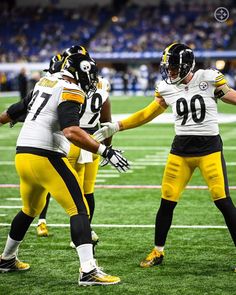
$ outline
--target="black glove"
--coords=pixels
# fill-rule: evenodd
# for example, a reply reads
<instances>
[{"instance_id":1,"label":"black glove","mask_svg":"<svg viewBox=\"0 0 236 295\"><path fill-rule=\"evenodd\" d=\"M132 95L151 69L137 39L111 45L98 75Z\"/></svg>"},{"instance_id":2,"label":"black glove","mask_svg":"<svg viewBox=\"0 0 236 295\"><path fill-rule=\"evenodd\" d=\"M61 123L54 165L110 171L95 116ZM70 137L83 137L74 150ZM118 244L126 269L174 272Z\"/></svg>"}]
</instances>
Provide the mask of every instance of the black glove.
<instances>
[{"instance_id":1,"label":"black glove","mask_svg":"<svg viewBox=\"0 0 236 295\"><path fill-rule=\"evenodd\" d=\"M112 149L112 147L106 147L104 151L103 151L101 155L113 166L120 172L126 172L130 167L129 163L128 163L127 159L122 156L122 151L116 149ZM103 166L105 166L104 164Z\"/></svg>"}]
</instances>

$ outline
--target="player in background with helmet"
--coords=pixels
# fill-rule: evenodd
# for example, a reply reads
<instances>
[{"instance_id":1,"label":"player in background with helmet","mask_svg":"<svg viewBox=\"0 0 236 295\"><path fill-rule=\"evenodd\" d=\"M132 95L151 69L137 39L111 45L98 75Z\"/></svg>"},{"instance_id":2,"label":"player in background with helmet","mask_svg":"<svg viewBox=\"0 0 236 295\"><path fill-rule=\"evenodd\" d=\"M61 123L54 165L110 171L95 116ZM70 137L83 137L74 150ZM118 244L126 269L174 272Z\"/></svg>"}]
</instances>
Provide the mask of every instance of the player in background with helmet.
<instances>
[{"instance_id":1,"label":"player in background with helmet","mask_svg":"<svg viewBox=\"0 0 236 295\"><path fill-rule=\"evenodd\" d=\"M96 90L97 76L97 68L93 60L84 54L73 54L65 59L62 69L62 79L52 76L42 78L35 86L26 118L17 140L16 168L20 178L20 189L23 207L13 220L3 253L0 257L0 271L4 272L13 271L21 271L29 269L29 264L19 261L17 257L19 247L30 225L34 219L41 211L44 206L47 193L50 192L57 201L63 207L70 217L71 236L80 260L80 267L79 285L104 285L120 283L120 278L106 274L97 265L93 257L88 205L82 193L78 176L66 157L68 153L68 140L74 144L93 153L97 153L108 159L109 163L119 171L126 171L129 167L128 162L118 151L97 142L88 134L79 127L80 109L88 92Z\"/></svg>"},{"instance_id":2,"label":"player in background with helmet","mask_svg":"<svg viewBox=\"0 0 236 295\"><path fill-rule=\"evenodd\" d=\"M229 192L222 142L219 132L217 106L217 100L220 99L224 102L229 104L236 105L236 91L230 88L227 83L223 74L216 70L210 69L200 69L193 73L195 62L193 51L186 45L179 43L173 43L164 50L161 62L161 72L163 79L158 85L155 92L155 100L145 108L125 119L118 122L105 124L105 126L95 134L95 138L101 141L119 131L137 127L150 121L165 111L169 105L174 115L175 121L175 136L172 144L170 153L168 157L162 181L162 190L161 203L156 216L154 248L146 258L140 262L140 266L146 268L161 264L164 257L164 248L166 241L167 235L171 226L173 213L182 192L189 181L195 169L199 168L203 177L208 185L214 203L224 216L225 222L231 235L233 241L236 247L236 209L231 199Z\"/></svg>"}]
</instances>

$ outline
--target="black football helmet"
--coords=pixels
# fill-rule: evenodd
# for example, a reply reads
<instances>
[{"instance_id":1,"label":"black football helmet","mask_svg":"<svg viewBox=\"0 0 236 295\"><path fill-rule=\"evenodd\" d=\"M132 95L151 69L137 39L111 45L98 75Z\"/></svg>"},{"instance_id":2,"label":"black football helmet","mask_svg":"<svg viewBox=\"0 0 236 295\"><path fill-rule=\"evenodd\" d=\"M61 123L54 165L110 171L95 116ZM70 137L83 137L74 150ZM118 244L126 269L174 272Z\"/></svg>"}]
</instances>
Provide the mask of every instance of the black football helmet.
<instances>
[{"instance_id":1,"label":"black football helmet","mask_svg":"<svg viewBox=\"0 0 236 295\"><path fill-rule=\"evenodd\" d=\"M62 66L61 73L66 76L68 76L75 79L77 84L80 85L84 92L87 93L90 91L96 91L96 89L98 78L98 70L96 64L92 58L91 58L87 55L80 53L76 53L74 54L68 55L65 59Z\"/></svg>"},{"instance_id":2,"label":"black football helmet","mask_svg":"<svg viewBox=\"0 0 236 295\"><path fill-rule=\"evenodd\" d=\"M89 56L89 54L86 48L80 45L75 45L71 46L72 47L66 49L63 53L62 55L64 59L65 58L70 55L73 54L79 53L84 55Z\"/></svg>"},{"instance_id":3,"label":"black football helmet","mask_svg":"<svg viewBox=\"0 0 236 295\"><path fill-rule=\"evenodd\" d=\"M193 71L195 64L195 60L194 55L192 49L185 45L185 44L178 43L174 43L165 48L165 49L163 53L161 62L160 67L161 74L163 79L169 84L178 84L192 71Z\"/></svg>"},{"instance_id":4,"label":"black football helmet","mask_svg":"<svg viewBox=\"0 0 236 295\"><path fill-rule=\"evenodd\" d=\"M53 74L57 72L60 72L63 60L63 58L60 54L56 54L58 55L55 55L50 59L49 68L44 70L46 72L50 72L48 73Z\"/></svg>"}]
</instances>

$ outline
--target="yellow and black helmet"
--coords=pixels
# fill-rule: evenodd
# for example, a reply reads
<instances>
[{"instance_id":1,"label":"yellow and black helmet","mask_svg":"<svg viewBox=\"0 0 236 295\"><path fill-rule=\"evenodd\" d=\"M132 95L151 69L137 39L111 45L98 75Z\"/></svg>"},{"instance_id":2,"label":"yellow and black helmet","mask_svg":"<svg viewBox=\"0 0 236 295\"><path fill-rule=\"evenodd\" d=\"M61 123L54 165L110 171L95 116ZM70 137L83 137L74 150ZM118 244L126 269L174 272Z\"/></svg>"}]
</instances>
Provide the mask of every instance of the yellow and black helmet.
<instances>
[{"instance_id":1,"label":"yellow and black helmet","mask_svg":"<svg viewBox=\"0 0 236 295\"><path fill-rule=\"evenodd\" d=\"M93 59L88 56L90 55L86 55L79 53L75 53L70 55L69 55L64 59L61 70L62 75L64 75L72 78L75 79L77 84L83 89L85 93L87 93L91 91L96 91L96 89L98 78L98 70L96 64Z\"/></svg>"},{"instance_id":2,"label":"yellow and black helmet","mask_svg":"<svg viewBox=\"0 0 236 295\"><path fill-rule=\"evenodd\" d=\"M50 59L49 68L44 70L45 72L49 72L51 74L58 72L60 72L63 61L63 59L61 55L60 54L56 54L58 55L55 55Z\"/></svg>"},{"instance_id":3,"label":"yellow and black helmet","mask_svg":"<svg viewBox=\"0 0 236 295\"><path fill-rule=\"evenodd\" d=\"M163 53L161 62L160 67L161 74L163 79L169 84L176 84L181 83L182 80L192 71L193 71L195 64L195 60L194 55L192 49L187 46L187 45L180 43L172 43L172 44L166 47ZM173 76L174 75L170 74L174 72L176 74Z\"/></svg>"},{"instance_id":4,"label":"yellow and black helmet","mask_svg":"<svg viewBox=\"0 0 236 295\"><path fill-rule=\"evenodd\" d=\"M64 59L65 58L70 55L73 54L79 53L83 55L89 56L89 54L87 50L84 46L79 45L75 45L71 46L72 47L66 49L63 53L62 55Z\"/></svg>"}]
</instances>

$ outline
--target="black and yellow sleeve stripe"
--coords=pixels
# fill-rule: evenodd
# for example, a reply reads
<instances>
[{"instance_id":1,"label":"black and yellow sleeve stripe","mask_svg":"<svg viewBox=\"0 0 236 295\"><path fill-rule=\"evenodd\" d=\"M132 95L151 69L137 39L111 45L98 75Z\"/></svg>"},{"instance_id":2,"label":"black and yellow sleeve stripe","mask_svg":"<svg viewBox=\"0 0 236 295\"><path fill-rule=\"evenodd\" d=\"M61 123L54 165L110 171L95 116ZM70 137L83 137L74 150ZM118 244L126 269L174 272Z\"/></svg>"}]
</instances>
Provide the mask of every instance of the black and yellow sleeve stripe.
<instances>
[{"instance_id":1,"label":"black and yellow sleeve stripe","mask_svg":"<svg viewBox=\"0 0 236 295\"><path fill-rule=\"evenodd\" d=\"M61 96L62 100L75 101L79 103L83 104L85 99L85 95L83 91L82 90L66 88L63 88L63 90Z\"/></svg>"},{"instance_id":2,"label":"black and yellow sleeve stripe","mask_svg":"<svg viewBox=\"0 0 236 295\"><path fill-rule=\"evenodd\" d=\"M215 86L216 87L218 87L222 85L227 84L227 82L224 75L222 74L218 75L215 79L214 87Z\"/></svg>"}]
</instances>

